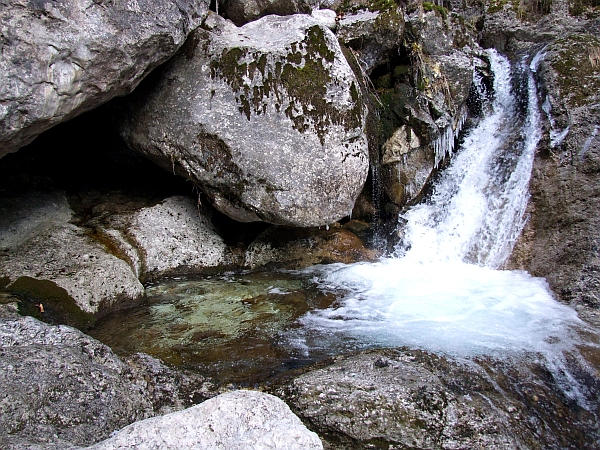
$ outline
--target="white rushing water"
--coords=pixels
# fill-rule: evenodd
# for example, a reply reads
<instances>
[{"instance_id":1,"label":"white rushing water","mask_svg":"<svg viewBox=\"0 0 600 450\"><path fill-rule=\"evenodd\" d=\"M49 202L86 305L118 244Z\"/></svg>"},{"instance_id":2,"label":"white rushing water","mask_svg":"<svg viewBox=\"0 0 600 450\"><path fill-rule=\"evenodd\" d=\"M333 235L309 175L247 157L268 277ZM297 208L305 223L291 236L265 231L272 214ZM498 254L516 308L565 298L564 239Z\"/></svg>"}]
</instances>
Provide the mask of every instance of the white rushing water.
<instances>
[{"instance_id":1,"label":"white rushing water","mask_svg":"<svg viewBox=\"0 0 600 450\"><path fill-rule=\"evenodd\" d=\"M334 308L312 311L300 319L306 330L295 342L306 349L356 343L357 348L368 346L410 346L462 356L529 351L548 353L569 342L572 330L581 324L574 310L555 301L544 279L535 278L523 271L496 270L506 261L525 223L525 212L528 200L528 187L535 149L541 136L536 87L530 68L521 63L526 83L526 111L521 113L512 85L511 65L507 59L492 50L489 54L494 74L494 97L484 117L467 135L449 167L442 173L429 200L411 209L400 218L405 236L394 256L378 262L315 267L305 271L321 289L341 293L342 300ZM538 58L534 58L531 69L535 70Z\"/></svg>"}]
</instances>

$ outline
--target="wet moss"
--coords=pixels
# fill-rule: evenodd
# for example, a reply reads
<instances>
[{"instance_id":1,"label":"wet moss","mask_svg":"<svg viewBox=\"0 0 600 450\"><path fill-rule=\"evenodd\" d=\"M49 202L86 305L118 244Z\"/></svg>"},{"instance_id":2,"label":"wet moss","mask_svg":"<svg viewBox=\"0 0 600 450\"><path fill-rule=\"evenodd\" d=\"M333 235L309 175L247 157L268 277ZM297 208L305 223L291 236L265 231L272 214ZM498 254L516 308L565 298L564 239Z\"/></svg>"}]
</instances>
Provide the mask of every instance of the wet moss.
<instances>
[{"instance_id":1,"label":"wet moss","mask_svg":"<svg viewBox=\"0 0 600 450\"><path fill-rule=\"evenodd\" d=\"M574 108L586 105L597 100L600 89L600 39L590 34L578 34L556 41L552 46L556 52L551 61L551 65L558 75L557 80L561 96L569 107Z\"/></svg>"},{"instance_id":2,"label":"wet moss","mask_svg":"<svg viewBox=\"0 0 600 450\"><path fill-rule=\"evenodd\" d=\"M569 13L574 16L578 16L585 15L589 19L596 18L600 16L600 0L569 0Z\"/></svg>"},{"instance_id":3,"label":"wet moss","mask_svg":"<svg viewBox=\"0 0 600 450\"><path fill-rule=\"evenodd\" d=\"M492 14L507 9L514 11L518 20L530 21L540 17L542 15L550 13L552 2L552 0L490 0L487 7L486 12Z\"/></svg>"},{"instance_id":4,"label":"wet moss","mask_svg":"<svg viewBox=\"0 0 600 450\"><path fill-rule=\"evenodd\" d=\"M62 288L52 281L46 280L40 280L25 276L17 279L7 290L19 299L18 310L21 315L25 315L32 316L38 319L51 324L64 324L81 329L87 329L94 325L96 318L93 314L87 313L81 310L77 305L73 298Z\"/></svg>"},{"instance_id":5,"label":"wet moss","mask_svg":"<svg viewBox=\"0 0 600 450\"><path fill-rule=\"evenodd\" d=\"M389 11L398 7L402 2L398 0L371 0L364 4L358 5L352 4L351 0L345 0L337 7L336 12L340 14L350 13L354 13L366 9L372 12L384 12Z\"/></svg>"}]
</instances>

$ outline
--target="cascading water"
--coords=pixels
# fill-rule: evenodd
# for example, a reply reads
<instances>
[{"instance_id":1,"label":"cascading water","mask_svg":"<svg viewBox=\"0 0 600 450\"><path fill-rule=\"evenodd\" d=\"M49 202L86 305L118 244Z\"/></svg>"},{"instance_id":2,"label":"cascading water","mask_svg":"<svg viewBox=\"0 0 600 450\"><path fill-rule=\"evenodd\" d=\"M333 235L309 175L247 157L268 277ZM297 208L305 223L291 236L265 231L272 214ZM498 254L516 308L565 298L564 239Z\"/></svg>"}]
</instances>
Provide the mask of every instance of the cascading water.
<instances>
[{"instance_id":1,"label":"cascading water","mask_svg":"<svg viewBox=\"0 0 600 450\"><path fill-rule=\"evenodd\" d=\"M317 267L306 270L321 289L342 292L342 300L330 309L311 311L300 320L306 331L294 341L308 352L333 346L358 349L368 346L410 346L462 356L531 352L554 353L559 345L572 345L571 332L582 324L573 310L555 301L545 281L521 271L496 271L507 259L525 223L524 217L528 199L528 187L535 149L541 136L536 87L532 73L539 58L534 58L530 68L523 60L517 69L527 86L525 98L518 98L515 92L511 65L506 58L491 50L489 56L494 75L494 97L481 121L467 134L457 154L441 176L429 200L411 209L402 216L404 239L398 246L394 256L377 262Z\"/></svg>"},{"instance_id":2,"label":"cascading water","mask_svg":"<svg viewBox=\"0 0 600 450\"><path fill-rule=\"evenodd\" d=\"M495 97L487 115L465 138L460 152L435 186L435 190L429 201L411 209L401 218L406 222L405 239L397 248L397 255L418 262L469 262L493 268L501 266L510 254L512 248L524 225L523 218L528 198L528 187L535 149L541 136L537 103L537 94L532 74L528 73L528 105L526 117L522 119L517 112L516 100L511 90L511 69L509 61L490 50L491 65L494 72L494 87Z\"/></svg>"}]
</instances>

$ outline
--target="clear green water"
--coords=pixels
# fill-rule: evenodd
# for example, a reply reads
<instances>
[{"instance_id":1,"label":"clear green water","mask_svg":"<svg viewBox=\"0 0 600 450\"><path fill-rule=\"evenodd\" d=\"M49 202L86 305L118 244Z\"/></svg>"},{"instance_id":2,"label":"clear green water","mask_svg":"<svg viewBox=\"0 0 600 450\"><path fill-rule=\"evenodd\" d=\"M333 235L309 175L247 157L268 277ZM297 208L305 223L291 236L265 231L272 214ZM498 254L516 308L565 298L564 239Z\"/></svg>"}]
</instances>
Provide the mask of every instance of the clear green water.
<instances>
[{"instance_id":1,"label":"clear green water","mask_svg":"<svg viewBox=\"0 0 600 450\"><path fill-rule=\"evenodd\" d=\"M336 300L333 294L317 290L310 281L291 274L276 272L232 274L194 279L168 279L147 287L148 300L144 306L114 313L104 318L88 333L122 355L144 352L175 366L196 371L223 383L252 384L263 381L271 376L315 361L315 355L308 357L287 345L281 333L298 326L296 320L309 310L328 308Z\"/></svg>"}]
</instances>

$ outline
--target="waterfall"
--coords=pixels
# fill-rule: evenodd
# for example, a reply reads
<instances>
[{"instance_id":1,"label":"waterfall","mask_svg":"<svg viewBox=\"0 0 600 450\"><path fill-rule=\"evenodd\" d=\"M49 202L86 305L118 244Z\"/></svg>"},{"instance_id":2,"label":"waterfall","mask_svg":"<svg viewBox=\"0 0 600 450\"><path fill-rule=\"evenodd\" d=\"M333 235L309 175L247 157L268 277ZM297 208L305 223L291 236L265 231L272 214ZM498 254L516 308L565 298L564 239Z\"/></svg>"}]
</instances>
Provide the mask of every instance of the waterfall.
<instances>
[{"instance_id":1,"label":"waterfall","mask_svg":"<svg viewBox=\"0 0 600 450\"><path fill-rule=\"evenodd\" d=\"M332 307L307 313L299 320L304 329L304 335L294 337L298 346L307 349L338 347L359 349L368 346L410 346L457 355L538 353L547 355L561 353L557 348L573 346L572 331L582 325L574 310L555 301L546 281L522 271L495 270L504 264L526 222L525 213L529 197L528 188L535 150L541 136L541 129L536 87L533 75L539 56L528 66L526 57L512 66L507 58L490 49L488 53L494 76L494 96L482 97L483 113L478 123L466 134L456 154L439 178L430 197L425 202L410 209L399 218L404 237L393 256L374 263L340 264L313 267L304 271L318 289L336 293L340 300ZM474 79L475 91L479 80Z\"/></svg>"},{"instance_id":2,"label":"waterfall","mask_svg":"<svg viewBox=\"0 0 600 450\"><path fill-rule=\"evenodd\" d=\"M536 85L530 71L527 77L527 108L524 117L517 113L517 103L512 88L511 66L508 60L491 49L488 53L494 76L494 97L490 105L483 105L489 112L464 139L460 151L442 175L428 201L411 209L401 217L401 223L405 224L404 239L396 249L396 255L423 262L444 261L462 261L495 268L500 267L508 257L525 223L524 215L528 200L528 187L535 149L541 137ZM523 61L519 70L528 69Z\"/></svg>"}]
</instances>

